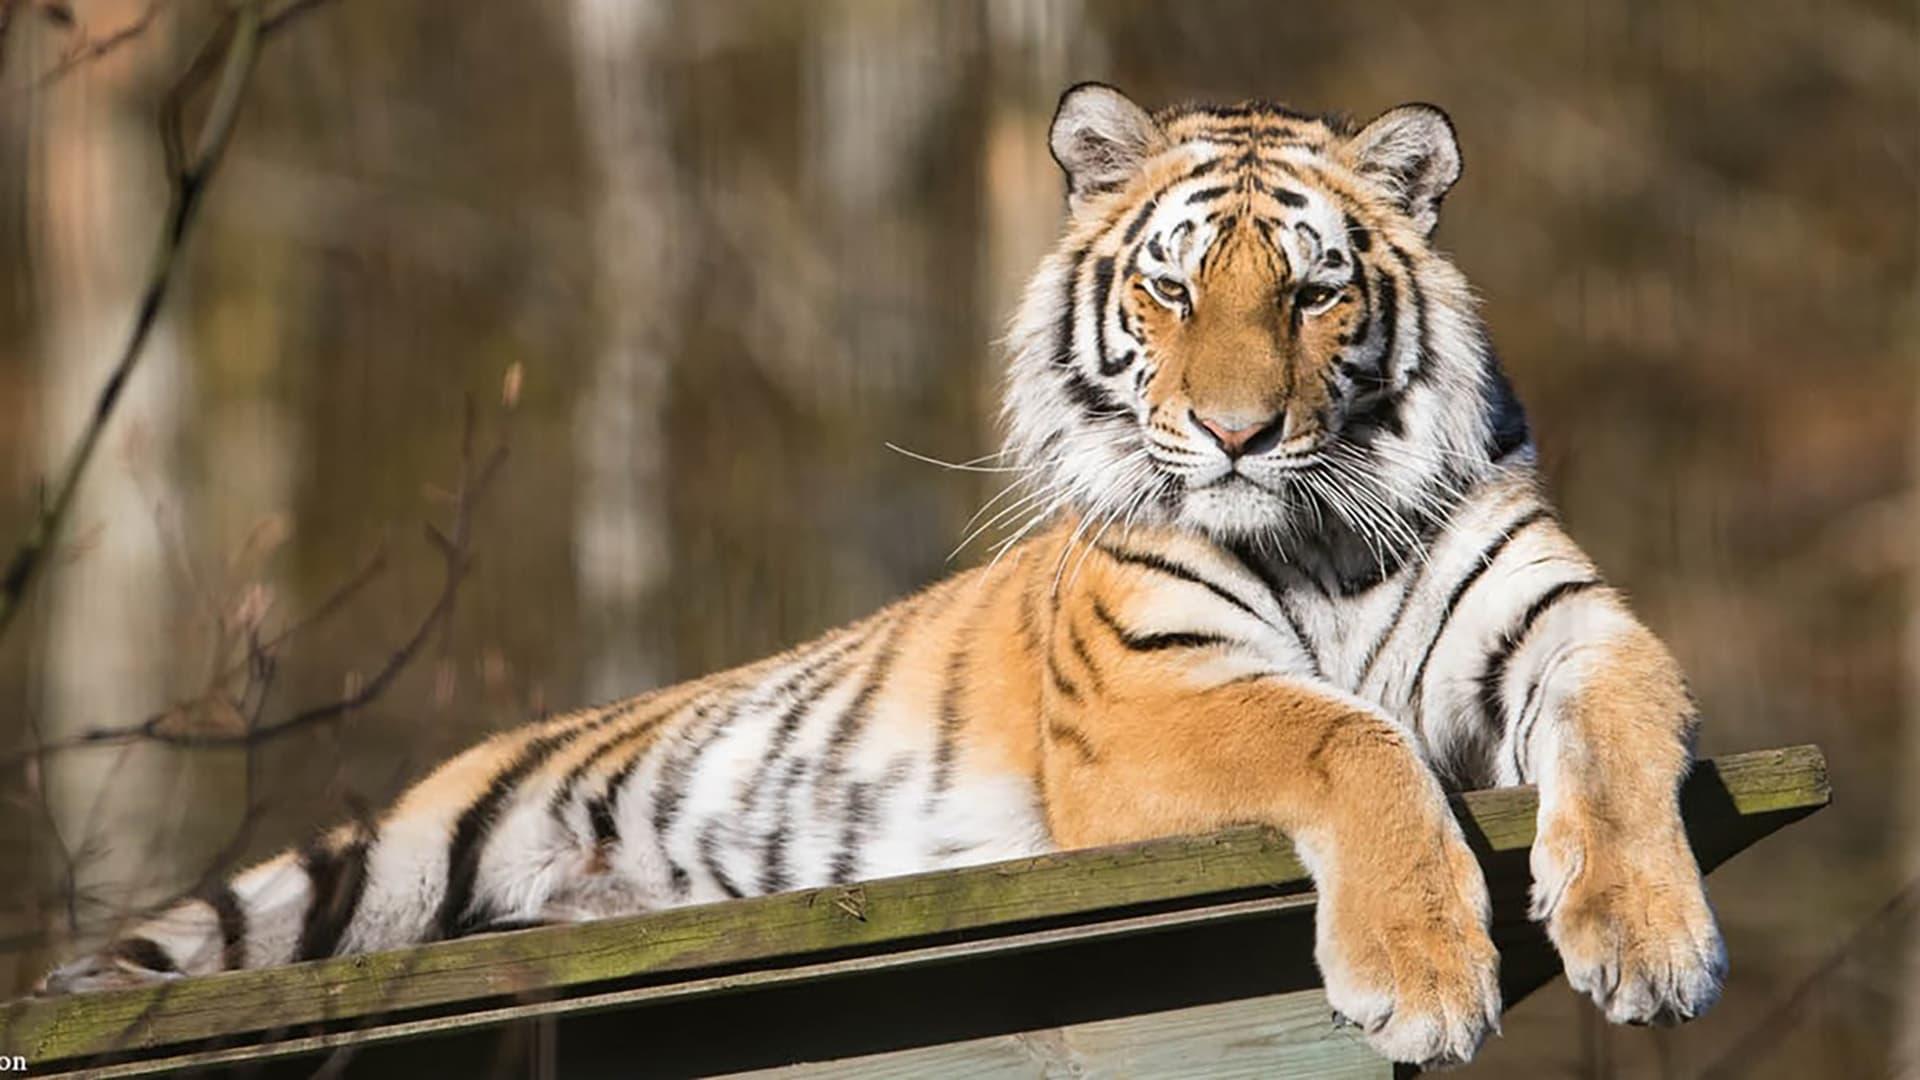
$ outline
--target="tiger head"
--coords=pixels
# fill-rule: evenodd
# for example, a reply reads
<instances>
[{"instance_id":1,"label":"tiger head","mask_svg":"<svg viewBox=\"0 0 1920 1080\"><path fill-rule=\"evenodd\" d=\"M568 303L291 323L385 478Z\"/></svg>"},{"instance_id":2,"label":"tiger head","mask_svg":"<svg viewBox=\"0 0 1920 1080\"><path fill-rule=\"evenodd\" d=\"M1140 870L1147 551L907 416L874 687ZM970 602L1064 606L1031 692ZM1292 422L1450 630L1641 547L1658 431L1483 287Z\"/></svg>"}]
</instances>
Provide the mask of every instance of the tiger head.
<instances>
[{"instance_id":1,"label":"tiger head","mask_svg":"<svg viewBox=\"0 0 1920 1080\"><path fill-rule=\"evenodd\" d=\"M1461 491L1508 453L1527 451L1524 423L1487 346L1464 278L1429 242L1443 198L1462 171L1451 121L1431 105L1402 105L1360 128L1266 104L1174 108L1151 114L1111 87L1083 83L1064 94L1051 127L1050 146L1067 177L1069 220L1062 242L1031 281L1015 322L1005 411L1010 449L1051 506L1072 508L1090 521L1143 520L1195 527L1220 539L1282 546L1346 536L1374 549L1413 543Z\"/></svg>"}]
</instances>

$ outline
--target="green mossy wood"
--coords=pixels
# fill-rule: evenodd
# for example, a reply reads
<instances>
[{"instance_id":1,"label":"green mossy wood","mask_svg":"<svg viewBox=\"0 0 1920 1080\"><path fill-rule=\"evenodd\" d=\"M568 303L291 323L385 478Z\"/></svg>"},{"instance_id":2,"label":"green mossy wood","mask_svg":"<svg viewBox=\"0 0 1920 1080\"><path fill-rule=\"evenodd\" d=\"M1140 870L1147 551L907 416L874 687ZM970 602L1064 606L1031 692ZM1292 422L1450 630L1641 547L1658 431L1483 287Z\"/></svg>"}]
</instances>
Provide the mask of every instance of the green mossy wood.
<instances>
[{"instance_id":1,"label":"green mossy wood","mask_svg":"<svg viewBox=\"0 0 1920 1080\"><path fill-rule=\"evenodd\" d=\"M0 1008L0 1055L23 1055L33 1076L84 1066L125 1074L195 1065L237 1064L458 1035L469 1038L529 1022L624 1013L627 1030L640 1039L660 1006L679 1004L675 1027L692 1023L683 1008L799 987L845 992L860 982L915 971L925 979L963 980L968 968L1022 957L1065 966L1134 941L1176 941L1181 932L1247 933L1249 948L1283 940L1289 955L1248 958L1290 970L1294 997L1311 991L1310 936L1300 932L1313 902L1305 872L1285 840L1265 829L1245 830L1049 855L998 864L685 908L631 918L486 935L398 951L181 980L158 987L16 1002ZM1829 800L1825 761L1817 747L1805 746L1732 755L1699 763L1682 796L1696 854L1707 869ZM1468 793L1456 801L1470 841L1482 858L1496 902L1495 935L1503 950L1503 981L1510 1003L1558 972L1550 950L1524 918L1525 852L1532 839L1536 798L1530 787ZM1180 1015L1160 1002L1121 1003L1035 1016L1026 1028L1017 1007L957 1027L947 1016L921 1033L896 1029L847 1044L903 1053L907 1048L984 1047L1010 1032L1060 1028L1076 1031L1135 1014ZM1329 1043L1322 1012L1318 1023L1298 1026L1303 1052L1353 1054L1360 1044L1345 1036ZM822 1054L816 1041L784 1058L776 1045L714 1063L783 1064ZM1283 939L1256 936L1256 927L1292 926ZM709 1071L697 1062L680 1062L682 1071ZM944 1013L948 1003L934 999L928 1013ZM1228 989L1215 998L1259 996Z\"/></svg>"}]
</instances>

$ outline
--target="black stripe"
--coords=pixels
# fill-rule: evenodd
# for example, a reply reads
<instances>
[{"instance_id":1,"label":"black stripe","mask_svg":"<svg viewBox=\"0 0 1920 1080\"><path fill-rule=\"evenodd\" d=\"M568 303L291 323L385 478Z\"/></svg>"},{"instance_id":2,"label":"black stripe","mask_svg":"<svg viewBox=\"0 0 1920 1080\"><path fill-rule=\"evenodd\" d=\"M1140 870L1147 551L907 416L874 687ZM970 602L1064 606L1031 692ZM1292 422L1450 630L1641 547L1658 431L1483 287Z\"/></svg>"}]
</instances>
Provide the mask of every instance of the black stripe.
<instances>
[{"instance_id":1,"label":"black stripe","mask_svg":"<svg viewBox=\"0 0 1920 1080\"><path fill-rule=\"evenodd\" d=\"M488 837L502 809L521 781L556 753L581 735L599 728L620 715L615 709L584 722L534 737L523 746L512 761L492 778L486 790L458 817L448 851L447 882L436 917L436 926L441 938L454 938L473 925L493 921L493 914L483 908L471 912L482 854Z\"/></svg>"},{"instance_id":2,"label":"black stripe","mask_svg":"<svg viewBox=\"0 0 1920 1080\"><path fill-rule=\"evenodd\" d=\"M617 800L619 791L646 754L645 737L670 718L680 715L688 703L680 702L608 740L589 754L590 761L581 764L597 763L618 753L631 750L631 754L610 777L602 792L589 801L607 802L610 809ZM549 814L565 827L571 798L585 778L570 775L567 781L549 802ZM694 711L694 719L704 717L713 705L709 701ZM574 770L584 775L585 768Z\"/></svg>"},{"instance_id":3,"label":"black stripe","mask_svg":"<svg viewBox=\"0 0 1920 1080\"><path fill-rule=\"evenodd\" d=\"M699 759L728 733L743 711L759 701L777 701L800 689L846 655L866 644L870 629L860 628L801 661L801 669L781 680L772 693L762 697L751 690L743 690L734 696L727 709L697 741L685 742L662 763L653 794L653 833L662 857L666 857L666 836L678 818ZM615 797L633 769L622 769L609 786ZM818 694L811 694L803 701L808 705L818 698ZM675 882L684 882L685 875L674 874ZM762 759L762 769L771 765Z\"/></svg>"},{"instance_id":4,"label":"black stripe","mask_svg":"<svg viewBox=\"0 0 1920 1080\"><path fill-rule=\"evenodd\" d=\"M791 819L783 814L777 825L767 836L762 852L762 869L760 881L760 893L765 894L782 891L791 885L792 876L786 864L787 850L791 835ZM790 762L776 797L777 805L787 805L793 792L808 769L808 761L795 759Z\"/></svg>"},{"instance_id":5,"label":"black stripe","mask_svg":"<svg viewBox=\"0 0 1920 1080\"><path fill-rule=\"evenodd\" d=\"M793 700L777 722L766 753L748 783L746 792L749 813L758 808L757 794L763 789L764 780L784 757L810 712L825 696L838 686L851 669L851 664L840 664L820 678ZM780 696L793 692L788 687Z\"/></svg>"},{"instance_id":6,"label":"black stripe","mask_svg":"<svg viewBox=\"0 0 1920 1080\"><path fill-rule=\"evenodd\" d=\"M1147 221L1151 218L1165 192L1164 188L1147 200L1129 223L1123 235L1123 245L1130 245L1135 242Z\"/></svg>"},{"instance_id":7,"label":"black stripe","mask_svg":"<svg viewBox=\"0 0 1920 1080\"><path fill-rule=\"evenodd\" d=\"M699 707L683 726L683 736L674 752L670 753L656 775L650 819L651 833L655 847L668 867L671 886L677 895L684 896L691 882L688 872L670 855L667 832L677 817L694 770L694 762L731 729L731 724L746 707L753 695L744 692L731 697L710 726L695 740L690 733L700 722L713 713L718 702L708 702ZM615 810L623 789L646 756L644 750L631 757L609 781L607 797Z\"/></svg>"},{"instance_id":8,"label":"black stripe","mask_svg":"<svg viewBox=\"0 0 1920 1080\"><path fill-rule=\"evenodd\" d=\"M876 823L887 818L884 812L887 800L906 780L911 770L911 760L904 754L891 760L878 782L857 782L849 786L846 804L846 818L838 847L830 862L832 883L839 884L850 882L860 875L860 854L865 840Z\"/></svg>"},{"instance_id":9,"label":"black stripe","mask_svg":"<svg viewBox=\"0 0 1920 1080\"><path fill-rule=\"evenodd\" d=\"M1286 261L1286 255L1277 238L1274 231L1276 224L1266 219L1256 215L1251 219L1258 233L1272 254L1277 265L1284 265Z\"/></svg>"},{"instance_id":10,"label":"black stripe","mask_svg":"<svg viewBox=\"0 0 1920 1080\"><path fill-rule=\"evenodd\" d=\"M924 596L901 607L867 670L866 677L839 718L828 738L825 758L820 764L814 787L816 802L824 802L837 785L846 770L845 760L870 718L874 702L887 686L904 637L917 621L937 617L953 600L957 589ZM790 784L782 791L782 818L793 819L797 813L790 801L795 786ZM762 868L763 877L778 876L770 862ZM852 798L857 782L842 795L843 800ZM784 841L778 853L784 858Z\"/></svg>"},{"instance_id":11,"label":"black stripe","mask_svg":"<svg viewBox=\"0 0 1920 1080\"><path fill-rule=\"evenodd\" d=\"M1190 194L1184 202L1190 206L1216 199L1229 193L1232 189L1228 186L1221 185L1208 187L1196 190Z\"/></svg>"},{"instance_id":12,"label":"black stripe","mask_svg":"<svg viewBox=\"0 0 1920 1080\"><path fill-rule=\"evenodd\" d=\"M1351 245L1359 252L1368 252L1371 247L1371 238L1367 229L1349 213L1345 218L1347 232Z\"/></svg>"},{"instance_id":13,"label":"black stripe","mask_svg":"<svg viewBox=\"0 0 1920 1080\"><path fill-rule=\"evenodd\" d=\"M1424 372L1428 365L1430 337L1426 314L1426 298L1410 259L1403 249L1396 245L1389 245L1389 250L1401 266L1412 302L1416 321L1417 347L1414 362L1414 373Z\"/></svg>"},{"instance_id":14,"label":"black stripe","mask_svg":"<svg viewBox=\"0 0 1920 1080\"><path fill-rule=\"evenodd\" d=\"M1398 342L1398 279L1383 269L1375 268L1378 275L1378 294L1380 298L1380 323L1383 335L1382 339L1380 367L1384 373L1397 374L1395 367L1395 358Z\"/></svg>"},{"instance_id":15,"label":"black stripe","mask_svg":"<svg viewBox=\"0 0 1920 1080\"><path fill-rule=\"evenodd\" d=\"M1256 180L1256 185L1266 194L1284 206L1295 209L1307 207L1309 200L1304 194L1279 185L1264 183Z\"/></svg>"},{"instance_id":16,"label":"black stripe","mask_svg":"<svg viewBox=\"0 0 1920 1080\"><path fill-rule=\"evenodd\" d=\"M1076 624L1069 620L1067 624L1067 631L1070 648L1083 666L1087 683L1096 695L1104 694L1104 680Z\"/></svg>"},{"instance_id":17,"label":"black stripe","mask_svg":"<svg viewBox=\"0 0 1920 1080\"><path fill-rule=\"evenodd\" d=\"M953 600L955 589L927 596L901 611L868 669L866 678L840 717L828 739L816 792L822 796L837 783L845 770L845 759L870 718L875 701L886 688L906 633L919 621L937 617Z\"/></svg>"},{"instance_id":18,"label":"black stripe","mask_svg":"<svg viewBox=\"0 0 1920 1080\"><path fill-rule=\"evenodd\" d=\"M604 796L596 796L587 800L586 809L597 847L610 847L618 842L619 836L617 825L609 800Z\"/></svg>"},{"instance_id":19,"label":"black stripe","mask_svg":"<svg viewBox=\"0 0 1920 1080\"><path fill-rule=\"evenodd\" d=\"M1078 288L1078 278L1087 253L1085 249L1074 251L1066 274L1063 301L1063 311L1056 329L1054 364L1064 368L1074 367Z\"/></svg>"},{"instance_id":20,"label":"black stripe","mask_svg":"<svg viewBox=\"0 0 1920 1080\"><path fill-rule=\"evenodd\" d=\"M1449 596L1440 621L1428 643L1415 670L1407 703L1414 711L1417 718L1416 730L1424 726L1422 695L1425 671L1438 644L1466 593L1490 567L1514 538L1532 525L1551 516L1551 511L1537 507L1512 523L1486 548L1468 571L1455 585Z\"/></svg>"},{"instance_id":21,"label":"black stripe","mask_svg":"<svg viewBox=\"0 0 1920 1080\"><path fill-rule=\"evenodd\" d=\"M1050 720L1047 727L1048 736L1054 741L1065 743L1074 749L1083 764L1091 764L1099 758L1087 734L1076 726L1055 720Z\"/></svg>"},{"instance_id":22,"label":"black stripe","mask_svg":"<svg viewBox=\"0 0 1920 1080\"><path fill-rule=\"evenodd\" d=\"M1215 633L1198 631L1182 631L1139 633L1123 626L1097 596L1093 604L1095 616L1130 650L1146 652L1180 648L1199 648L1239 644L1232 639Z\"/></svg>"},{"instance_id":23,"label":"black stripe","mask_svg":"<svg viewBox=\"0 0 1920 1080\"><path fill-rule=\"evenodd\" d=\"M1199 118L1221 122L1227 125L1223 130L1201 125L1199 137L1212 142L1224 134L1299 134L1296 125L1303 123L1322 125L1336 132L1345 130L1346 122L1337 114L1313 114L1300 111L1284 104L1262 99L1229 106L1191 106L1182 110L1178 119Z\"/></svg>"},{"instance_id":24,"label":"black stripe","mask_svg":"<svg viewBox=\"0 0 1920 1080\"><path fill-rule=\"evenodd\" d=\"M1107 376L1116 375L1125 370L1131 359L1131 353L1126 353L1116 362L1108 355L1106 330L1108 309L1114 277L1115 263L1113 257L1101 257L1095 261L1093 272L1094 287L1095 349L1100 372Z\"/></svg>"},{"instance_id":25,"label":"black stripe","mask_svg":"<svg viewBox=\"0 0 1920 1080\"><path fill-rule=\"evenodd\" d=\"M1255 608L1223 586L1211 580L1192 568L1157 553L1143 552L1120 548L1109 543L1095 545L1101 553L1118 562L1143 568L1203 587L1224 601L1266 625L1266 621Z\"/></svg>"},{"instance_id":26,"label":"black stripe","mask_svg":"<svg viewBox=\"0 0 1920 1080\"><path fill-rule=\"evenodd\" d=\"M807 660L799 671L789 676L767 696L770 704L805 688L788 706L776 723L767 747L753 773L742 784L738 796L744 816L750 819L757 813L767 778L785 756L810 710L841 681L849 669L844 660L871 639L876 626L869 624L847 634Z\"/></svg>"},{"instance_id":27,"label":"black stripe","mask_svg":"<svg viewBox=\"0 0 1920 1080\"><path fill-rule=\"evenodd\" d=\"M871 812L868 793L869 785L862 780L849 784L845 797L843 813L845 818L837 848L830 862L830 882L842 884L852 881L857 870L857 852L860 835Z\"/></svg>"},{"instance_id":28,"label":"black stripe","mask_svg":"<svg viewBox=\"0 0 1920 1080\"><path fill-rule=\"evenodd\" d=\"M246 951L247 917L243 906L230 885L222 884L209 889L202 898L215 912L222 939L222 970L237 970L245 967Z\"/></svg>"},{"instance_id":29,"label":"black stripe","mask_svg":"<svg viewBox=\"0 0 1920 1080\"><path fill-rule=\"evenodd\" d=\"M310 881L311 891L294 957L295 962L322 959L335 955L349 927L365 889L367 873L368 837L355 825L352 835L336 849L330 837L318 837L300 850L299 860Z\"/></svg>"},{"instance_id":30,"label":"black stripe","mask_svg":"<svg viewBox=\"0 0 1920 1080\"><path fill-rule=\"evenodd\" d=\"M620 801L625 787L649 755L654 744L650 743L637 748L610 776L602 792L595 801L605 803L605 813L610 820L617 822ZM686 870L677 863L668 852L664 836L657 826L652 832L656 847L668 869L671 884L677 893L683 895L689 880ZM686 729L693 729L722 703L718 700L710 699L700 703L682 725ZM637 739L639 732L634 732L615 742L628 746ZM730 711L739 707L739 697L727 698ZM667 712L664 717L677 716L683 703ZM659 806L657 799L653 810L657 819ZM590 803L589 814L593 811Z\"/></svg>"},{"instance_id":31,"label":"black stripe","mask_svg":"<svg viewBox=\"0 0 1920 1080\"><path fill-rule=\"evenodd\" d=\"M1503 682L1512 658L1525 641L1535 623L1560 601L1603 585L1598 579L1576 579L1560 582L1547 590L1532 603L1517 624L1503 635L1500 641L1489 654L1479 682L1479 702L1489 723L1504 729L1506 722ZM1527 731L1523 725L1512 741L1516 776L1522 776L1523 764L1522 754Z\"/></svg>"},{"instance_id":32,"label":"black stripe","mask_svg":"<svg viewBox=\"0 0 1920 1080\"><path fill-rule=\"evenodd\" d=\"M1045 667L1052 686L1067 700L1077 702L1081 699L1078 687L1064 673L1059 667L1054 653L1050 650L1045 658Z\"/></svg>"},{"instance_id":33,"label":"black stripe","mask_svg":"<svg viewBox=\"0 0 1920 1080\"><path fill-rule=\"evenodd\" d=\"M1069 370L1063 381L1063 387L1069 397L1088 421L1099 421L1109 419L1125 411L1123 403L1108 390L1094 383L1078 370Z\"/></svg>"},{"instance_id":34,"label":"black stripe","mask_svg":"<svg viewBox=\"0 0 1920 1080\"><path fill-rule=\"evenodd\" d=\"M690 737L694 722L713 714L713 708L719 702L709 702L697 710L683 731L686 736L678 744L675 752L669 754L656 777L650 820L654 834L664 847L665 837L677 819L698 762L708 750L732 729L732 723L754 702L754 695L748 691L735 694L727 700L725 707L696 739ZM616 776L624 785L627 775Z\"/></svg>"},{"instance_id":35,"label":"black stripe","mask_svg":"<svg viewBox=\"0 0 1920 1080\"><path fill-rule=\"evenodd\" d=\"M1366 266L1361 263L1356 263L1355 271L1349 277L1358 292L1360 316L1352 330L1341 338L1343 344L1350 345L1362 344L1371 333L1374 306Z\"/></svg>"},{"instance_id":36,"label":"black stripe","mask_svg":"<svg viewBox=\"0 0 1920 1080\"><path fill-rule=\"evenodd\" d=\"M1291 603L1287 600L1285 585L1257 553L1236 545L1226 545L1223 549L1234 558L1264 586L1309 662L1309 674L1316 679L1324 679L1324 673L1312 643Z\"/></svg>"},{"instance_id":37,"label":"black stripe","mask_svg":"<svg viewBox=\"0 0 1920 1080\"><path fill-rule=\"evenodd\" d=\"M1364 686L1386 642L1390 640L1403 619L1412 597L1424 579L1424 561L1415 573L1409 576L1404 583L1394 611L1379 636L1372 642L1364 656L1358 675L1354 683L1355 690L1360 691Z\"/></svg>"},{"instance_id":38,"label":"black stripe","mask_svg":"<svg viewBox=\"0 0 1920 1080\"><path fill-rule=\"evenodd\" d=\"M1038 655L1042 648L1039 633L1037 612L1033 602L1033 592L1030 582L1022 582L1018 614L1018 627L1024 646L1030 654Z\"/></svg>"},{"instance_id":39,"label":"black stripe","mask_svg":"<svg viewBox=\"0 0 1920 1080\"><path fill-rule=\"evenodd\" d=\"M640 733L650 729L664 716L678 710L677 706L655 714L632 729L614 734L593 749L574 766L555 790L549 804L549 812L557 819L563 819L565 811L575 789L593 767L618 748L627 744ZM631 715L638 707L642 699L636 698L617 707L616 711L620 717Z\"/></svg>"},{"instance_id":40,"label":"black stripe","mask_svg":"<svg viewBox=\"0 0 1920 1080\"><path fill-rule=\"evenodd\" d=\"M967 669L971 661L972 632L964 634L963 645L949 654L937 708L938 728L932 784L924 812L931 814L950 787L957 751L957 737L965 719L960 700Z\"/></svg>"},{"instance_id":41,"label":"black stripe","mask_svg":"<svg viewBox=\"0 0 1920 1080\"><path fill-rule=\"evenodd\" d=\"M110 952L115 958L126 961L144 970L159 973L176 973L180 970L171 955L160 945L151 939L143 936L133 936L120 939L112 945Z\"/></svg>"},{"instance_id":42,"label":"black stripe","mask_svg":"<svg viewBox=\"0 0 1920 1080\"><path fill-rule=\"evenodd\" d=\"M1189 169L1181 179L1188 180L1204 177L1216 171L1225 164L1226 158L1222 155L1207 160Z\"/></svg>"},{"instance_id":43,"label":"black stripe","mask_svg":"<svg viewBox=\"0 0 1920 1080\"><path fill-rule=\"evenodd\" d=\"M717 823L710 823L700 831L697 842L697 851L702 865L712 879L729 898L742 898L745 894L726 873L719 862Z\"/></svg>"},{"instance_id":44,"label":"black stripe","mask_svg":"<svg viewBox=\"0 0 1920 1080\"><path fill-rule=\"evenodd\" d=\"M743 819L750 823L757 819L768 788L768 779L787 752L809 712L854 669L848 658L871 638L872 631L870 627L832 656L837 666L826 672L803 694L791 704L778 723L768 751L749 782L751 789L744 793ZM781 811L763 847L760 872L761 892L774 892L785 888L789 876L783 864L789 828L788 813ZM809 765L804 759L792 759L788 766L789 779L783 786L773 805L784 808L795 777L794 772ZM790 692L801 684L791 681L782 692ZM809 676L823 669L818 665Z\"/></svg>"}]
</instances>

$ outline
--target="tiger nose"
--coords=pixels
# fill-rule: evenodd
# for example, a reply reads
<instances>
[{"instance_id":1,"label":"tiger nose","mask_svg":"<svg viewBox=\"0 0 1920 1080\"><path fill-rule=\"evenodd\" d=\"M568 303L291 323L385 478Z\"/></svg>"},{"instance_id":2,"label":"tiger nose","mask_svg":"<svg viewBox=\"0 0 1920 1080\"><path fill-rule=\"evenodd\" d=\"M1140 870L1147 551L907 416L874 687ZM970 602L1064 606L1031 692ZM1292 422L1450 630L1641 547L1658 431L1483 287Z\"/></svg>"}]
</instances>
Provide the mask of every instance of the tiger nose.
<instances>
[{"instance_id":1,"label":"tiger nose","mask_svg":"<svg viewBox=\"0 0 1920 1080\"><path fill-rule=\"evenodd\" d=\"M1193 413L1192 418L1212 436L1230 458L1263 452L1279 442L1283 433L1283 415L1276 414L1243 426L1230 426L1230 422L1222 422Z\"/></svg>"}]
</instances>

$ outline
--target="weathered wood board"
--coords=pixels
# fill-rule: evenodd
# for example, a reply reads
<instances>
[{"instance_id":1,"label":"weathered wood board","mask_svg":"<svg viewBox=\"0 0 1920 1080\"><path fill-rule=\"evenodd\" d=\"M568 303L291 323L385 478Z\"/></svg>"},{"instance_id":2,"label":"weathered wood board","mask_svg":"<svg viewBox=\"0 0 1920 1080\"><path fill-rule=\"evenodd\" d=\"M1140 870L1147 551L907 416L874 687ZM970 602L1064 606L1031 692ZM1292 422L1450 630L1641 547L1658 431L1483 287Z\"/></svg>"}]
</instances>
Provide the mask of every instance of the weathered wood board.
<instances>
[{"instance_id":1,"label":"weathered wood board","mask_svg":"<svg viewBox=\"0 0 1920 1080\"><path fill-rule=\"evenodd\" d=\"M1218 1080L1389 1080L1393 1067L1371 1051L1356 1031L1331 1027L1327 1000L1320 991L1298 991L1070 1025L1045 1031L1015 1033L825 1062L806 1063L730 1075L755 1080L985 1080L1017 1077L1050 1080L1089 1077L1202 1077Z\"/></svg>"},{"instance_id":2,"label":"weathered wood board","mask_svg":"<svg viewBox=\"0 0 1920 1080\"><path fill-rule=\"evenodd\" d=\"M1050 1046L1099 1058L1103 1074L1162 1075L1152 1054L1229 1054L1260 1075L1273 1075L1291 1054L1321 1053L1323 1069L1349 1057L1359 1076L1377 1064L1353 1039L1332 1034L1314 988L1309 881L1285 840L1266 830L1246 829L692 907L627 919L488 935L386 953L182 980L160 987L18 1002L0 1008L0 1054L24 1055L36 1076L81 1068L100 1076L287 1060L290 1075L310 1075L319 1054L381 1072L414 1066L443 1074L462 1053L481 1063L512 1053L565 1064L561 1075L632 1075L642 1047L649 1075L737 1072L831 1060L838 1075L905 1075L911 1060L984 1068L1014 1049L1030 1056L1000 1075L1055 1075L1032 1048ZM1816 747L1790 747L1702 761L1683 796L1696 854L1708 868L1829 799L1824 761ZM1456 805L1494 891L1504 990L1510 1003L1557 973L1552 955L1522 915L1536 799L1530 788L1464 794ZM1173 1036L1209 1030L1234 1031L1235 1047Z\"/></svg>"}]
</instances>

